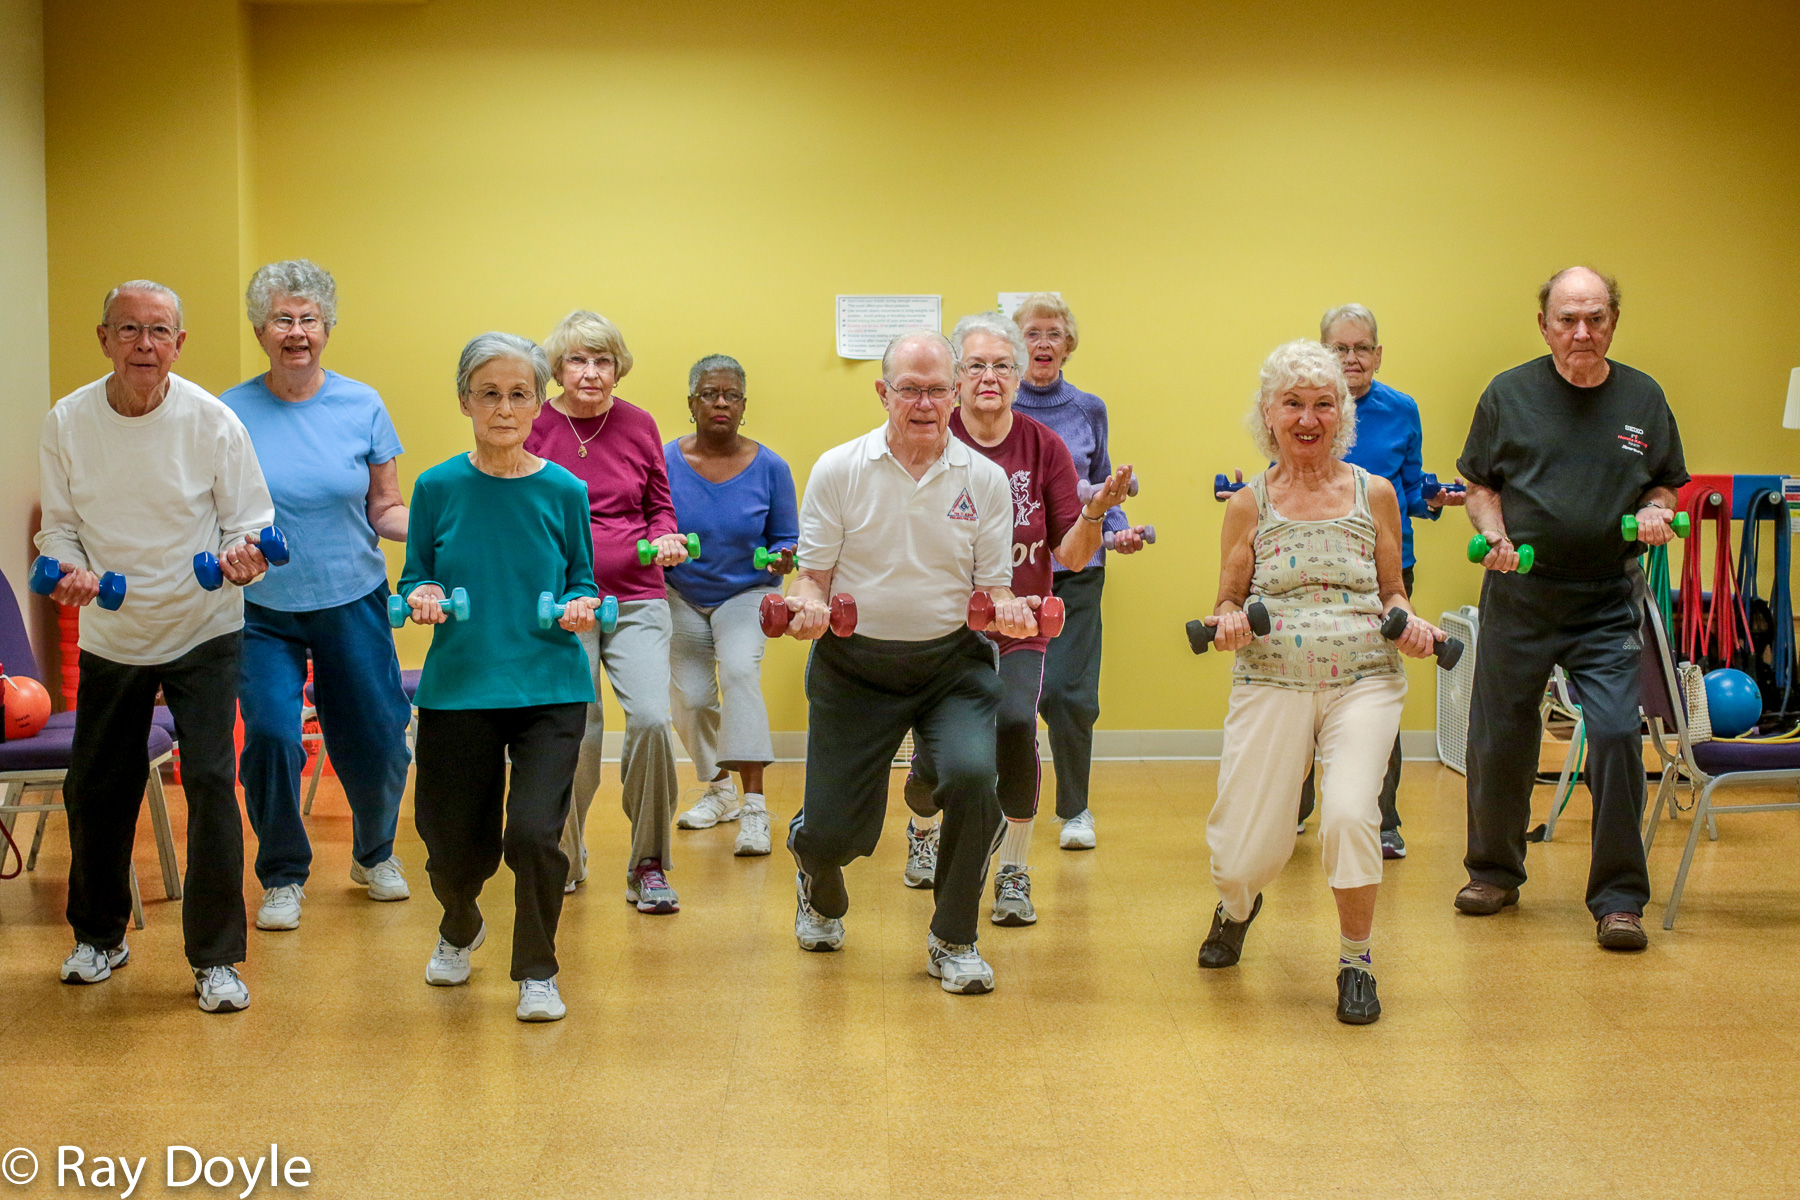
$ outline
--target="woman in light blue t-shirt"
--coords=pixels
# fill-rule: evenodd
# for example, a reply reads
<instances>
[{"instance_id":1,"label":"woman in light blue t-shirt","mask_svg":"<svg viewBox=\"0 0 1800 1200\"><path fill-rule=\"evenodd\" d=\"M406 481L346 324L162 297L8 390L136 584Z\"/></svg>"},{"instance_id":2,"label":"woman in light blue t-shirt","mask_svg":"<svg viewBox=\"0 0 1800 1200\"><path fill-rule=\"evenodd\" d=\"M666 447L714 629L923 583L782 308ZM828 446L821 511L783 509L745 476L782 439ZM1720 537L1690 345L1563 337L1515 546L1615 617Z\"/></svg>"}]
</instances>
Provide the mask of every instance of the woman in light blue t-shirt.
<instances>
[{"instance_id":1,"label":"woman in light blue t-shirt","mask_svg":"<svg viewBox=\"0 0 1800 1200\"><path fill-rule=\"evenodd\" d=\"M410 892L392 845L410 761L405 735L411 716L386 615L387 569L379 538L405 543L409 516L399 489L396 460L403 447L375 389L322 368L320 360L336 320L336 287L329 273L305 259L262 266L247 287L247 314L271 368L222 394L251 435L293 559L247 588L238 694L246 732L238 769L248 815L259 842L255 871L266 892L255 923L264 930L296 929L313 853L301 818L299 793L306 752L301 740L301 717L309 656L313 671L313 698L328 752L353 814L352 882L367 886L371 900L405 900Z\"/></svg>"},{"instance_id":2,"label":"woman in light blue t-shirt","mask_svg":"<svg viewBox=\"0 0 1800 1200\"><path fill-rule=\"evenodd\" d=\"M791 470L777 454L740 433L746 405L744 369L735 359L711 354L691 367L688 403L696 431L667 444L663 450L680 530L699 534L702 555L666 571L673 630L670 649L674 721L707 789L698 802L677 818L678 828L703 829L731 819L740 821L735 854L748 857L770 854L770 817L763 793L763 769L774 757L760 679L760 665L766 641L758 621L761 598L774 591L780 574L791 569L798 536L798 513ZM754 559L759 549L774 557L762 567ZM741 795L730 783L732 770L743 780Z\"/></svg>"}]
</instances>

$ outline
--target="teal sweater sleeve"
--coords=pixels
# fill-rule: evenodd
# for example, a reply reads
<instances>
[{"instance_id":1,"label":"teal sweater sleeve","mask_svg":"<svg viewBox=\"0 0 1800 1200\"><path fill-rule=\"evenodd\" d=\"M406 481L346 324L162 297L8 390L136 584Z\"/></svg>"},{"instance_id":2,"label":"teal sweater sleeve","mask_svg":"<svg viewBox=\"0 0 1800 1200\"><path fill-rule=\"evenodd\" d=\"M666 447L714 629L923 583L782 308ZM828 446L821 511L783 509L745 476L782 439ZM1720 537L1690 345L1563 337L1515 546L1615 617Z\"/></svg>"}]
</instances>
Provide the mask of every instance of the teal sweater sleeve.
<instances>
[{"instance_id":1,"label":"teal sweater sleeve","mask_svg":"<svg viewBox=\"0 0 1800 1200\"><path fill-rule=\"evenodd\" d=\"M470 619L435 625L415 702L421 708L456 709L514 708L595 701L593 680L580 638L553 622L547 630L537 623L537 598L546 591L561 601L594 594L586 487L565 469L550 463L531 476L504 480L481 474L461 455L422 473L414 488L406 565L399 584L403 596L424 582L435 582L448 593L462 587L469 596Z\"/></svg>"}]
</instances>

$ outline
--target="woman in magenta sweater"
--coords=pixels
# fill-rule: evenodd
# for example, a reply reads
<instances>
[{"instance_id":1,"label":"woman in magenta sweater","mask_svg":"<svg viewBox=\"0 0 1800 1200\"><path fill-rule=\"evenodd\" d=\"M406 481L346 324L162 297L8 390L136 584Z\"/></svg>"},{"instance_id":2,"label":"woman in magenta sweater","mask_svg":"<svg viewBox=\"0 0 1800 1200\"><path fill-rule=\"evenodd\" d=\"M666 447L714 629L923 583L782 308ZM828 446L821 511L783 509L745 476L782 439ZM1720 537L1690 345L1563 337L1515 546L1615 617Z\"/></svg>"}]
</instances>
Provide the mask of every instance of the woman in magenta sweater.
<instances>
[{"instance_id":1,"label":"woman in magenta sweater","mask_svg":"<svg viewBox=\"0 0 1800 1200\"><path fill-rule=\"evenodd\" d=\"M679 900L667 881L672 824L678 791L671 730L669 653L672 623L662 570L687 560L684 542L678 535L659 431L650 414L612 393L634 361L616 327L601 315L580 309L565 316L543 345L562 393L540 409L525 449L571 471L587 485L595 576L600 596L615 596L620 609L616 629L606 633L597 626L581 635L594 675L596 702L589 706L574 782L573 804L562 844L569 861L568 891L586 878L585 819L600 782L603 726L599 681L604 672L626 717L621 763L623 808L632 825L632 845L626 873L626 900L645 913L677 912ZM638 541L654 542L656 555L648 565L639 561Z\"/></svg>"}]
</instances>

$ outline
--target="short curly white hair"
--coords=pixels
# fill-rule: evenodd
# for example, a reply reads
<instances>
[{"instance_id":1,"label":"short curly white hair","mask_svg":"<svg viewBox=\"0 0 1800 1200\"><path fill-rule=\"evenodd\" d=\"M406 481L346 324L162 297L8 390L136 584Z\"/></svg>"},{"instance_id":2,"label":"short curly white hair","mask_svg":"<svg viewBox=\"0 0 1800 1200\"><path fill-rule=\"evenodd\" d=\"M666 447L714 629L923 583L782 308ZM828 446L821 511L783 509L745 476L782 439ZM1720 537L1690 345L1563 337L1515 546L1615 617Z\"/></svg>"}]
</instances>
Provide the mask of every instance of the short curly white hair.
<instances>
[{"instance_id":1,"label":"short curly white hair","mask_svg":"<svg viewBox=\"0 0 1800 1200\"><path fill-rule=\"evenodd\" d=\"M319 307L325 328L331 330L337 322L337 296L335 282L329 271L306 259L267 263L254 274L246 290L246 311L251 324L259 333L268 324L276 296L285 295L315 303Z\"/></svg>"},{"instance_id":2,"label":"short curly white hair","mask_svg":"<svg viewBox=\"0 0 1800 1200\"><path fill-rule=\"evenodd\" d=\"M964 316L955 325L949 338L955 363L960 370L963 357L963 347L967 337L973 333L984 333L1007 342L1012 354L1015 374L1023 375L1028 358L1026 344L1018 326L1010 318L995 312L983 312Z\"/></svg>"},{"instance_id":3,"label":"short curly white hair","mask_svg":"<svg viewBox=\"0 0 1800 1200\"><path fill-rule=\"evenodd\" d=\"M1280 393L1296 387L1330 387L1336 392L1340 415L1339 425L1331 445L1332 457L1342 459L1355 442L1355 400L1350 396L1347 382L1337 356L1316 341L1301 339L1279 345L1266 358L1261 368L1259 387L1244 421L1259 451L1270 461L1278 461L1277 444L1269 425L1270 410Z\"/></svg>"}]
</instances>

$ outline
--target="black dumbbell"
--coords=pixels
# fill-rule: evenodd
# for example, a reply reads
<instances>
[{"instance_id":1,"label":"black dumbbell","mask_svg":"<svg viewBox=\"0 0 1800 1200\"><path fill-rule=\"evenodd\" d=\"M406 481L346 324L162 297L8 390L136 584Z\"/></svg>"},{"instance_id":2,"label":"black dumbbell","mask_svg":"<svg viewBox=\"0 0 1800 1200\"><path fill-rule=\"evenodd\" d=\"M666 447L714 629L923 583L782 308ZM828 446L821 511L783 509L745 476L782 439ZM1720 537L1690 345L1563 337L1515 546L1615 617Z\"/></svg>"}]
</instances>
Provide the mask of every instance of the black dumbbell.
<instances>
[{"instance_id":1,"label":"black dumbbell","mask_svg":"<svg viewBox=\"0 0 1800 1200\"><path fill-rule=\"evenodd\" d=\"M1435 643L1433 653L1441 670L1454 670L1466 647L1458 638L1452 636L1443 641ZM1381 635L1389 641L1396 641L1405 631L1410 617L1405 610L1395 606L1387 612L1380 626Z\"/></svg>"},{"instance_id":2,"label":"black dumbbell","mask_svg":"<svg viewBox=\"0 0 1800 1200\"><path fill-rule=\"evenodd\" d=\"M1217 625L1208 625L1202 620L1187 621L1186 630L1191 649L1196 654L1202 654L1210 648L1217 633ZM1244 609L1254 635L1259 637L1266 636L1271 632L1272 624L1267 610L1259 597L1252 597Z\"/></svg>"}]
</instances>

